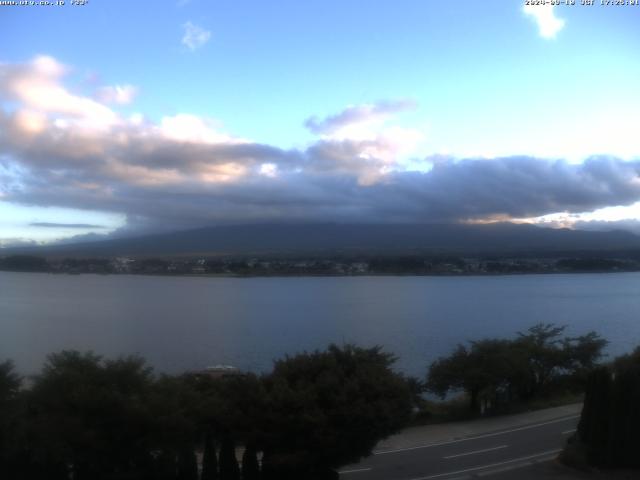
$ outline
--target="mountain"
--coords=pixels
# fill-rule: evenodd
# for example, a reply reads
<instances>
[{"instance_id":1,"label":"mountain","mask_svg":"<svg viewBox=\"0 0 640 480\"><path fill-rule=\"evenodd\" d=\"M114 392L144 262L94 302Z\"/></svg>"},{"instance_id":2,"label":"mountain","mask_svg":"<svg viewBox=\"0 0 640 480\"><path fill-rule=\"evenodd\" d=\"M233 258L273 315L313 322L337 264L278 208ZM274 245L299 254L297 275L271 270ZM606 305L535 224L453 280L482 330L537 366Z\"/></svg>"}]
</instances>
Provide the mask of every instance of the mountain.
<instances>
[{"instance_id":1,"label":"mountain","mask_svg":"<svg viewBox=\"0 0 640 480\"><path fill-rule=\"evenodd\" d=\"M269 224L209 227L179 232L87 242L0 250L4 255L17 253L47 256L87 257L140 256L227 255L310 254L318 255L348 253L393 254L431 253L480 254L543 254L592 251L633 250L640 249L640 236L624 231L599 232L544 228L531 225L506 223L479 225L449 224L328 224Z\"/></svg>"}]
</instances>

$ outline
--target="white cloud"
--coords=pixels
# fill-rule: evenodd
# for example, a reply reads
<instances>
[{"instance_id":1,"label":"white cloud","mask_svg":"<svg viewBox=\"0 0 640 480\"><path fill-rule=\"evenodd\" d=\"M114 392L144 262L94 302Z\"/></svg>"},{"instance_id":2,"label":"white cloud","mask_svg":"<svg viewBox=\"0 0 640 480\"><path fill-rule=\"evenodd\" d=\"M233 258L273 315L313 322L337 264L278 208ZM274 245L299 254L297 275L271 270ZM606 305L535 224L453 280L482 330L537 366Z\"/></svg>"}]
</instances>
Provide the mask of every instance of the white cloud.
<instances>
[{"instance_id":1,"label":"white cloud","mask_svg":"<svg viewBox=\"0 0 640 480\"><path fill-rule=\"evenodd\" d=\"M110 195L112 191L109 185L111 181L141 185L174 184L192 179L207 182L227 182L245 174L247 170L244 165L240 166L234 154L250 165L257 164L250 151L237 154L230 152L227 157L206 149L214 146L231 148L248 142L219 132L215 121L187 114L163 117L159 123L150 122L140 113L124 117L99 101L72 92L63 83L67 69L51 57L37 57L32 61L21 64L0 64L0 107L5 99L12 106L6 110L0 108L0 161L3 148L9 150L29 168L58 168L76 172L76 177L68 181L77 192L80 185L97 185L89 190L94 194ZM131 98L135 88L126 86L104 88L102 99L122 102ZM102 182L98 182L92 177L101 177ZM148 160L152 165L141 164Z\"/></svg>"},{"instance_id":2,"label":"white cloud","mask_svg":"<svg viewBox=\"0 0 640 480\"><path fill-rule=\"evenodd\" d=\"M30 62L26 64L5 66L0 73L3 85L0 94L17 101L21 104L20 114L21 121L35 130L39 130L43 114L69 117L77 127L106 128L114 124L117 119L116 114L108 107L92 99L74 94L62 86L61 79L67 72L67 68L52 57L46 56L37 56Z\"/></svg>"},{"instance_id":3,"label":"white cloud","mask_svg":"<svg viewBox=\"0 0 640 480\"><path fill-rule=\"evenodd\" d=\"M259 173L262 175L273 178L276 177L277 173L277 165L272 163L264 163L260 166Z\"/></svg>"},{"instance_id":4,"label":"white cloud","mask_svg":"<svg viewBox=\"0 0 640 480\"><path fill-rule=\"evenodd\" d=\"M524 13L532 18L536 23L539 29L539 33L543 38L550 39L555 38L558 32L564 28L566 21L555 16L554 6L550 5L525 5L523 8Z\"/></svg>"},{"instance_id":5,"label":"white cloud","mask_svg":"<svg viewBox=\"0 0 640 480\"><path fill-rule=\"evenodd\" d=\"M579 229L584 230L607 231L616 229L627 230L640 234L640 201L629 205L622 205L599 208L595 210L575 213L564 211L528 218L512 218L505 216L502 221L512 221L516 223L526 223L555 228Z\"/></svg>"},{"instance_id":6,"label":"white cloud","mask_svg":"<svg viewBox=\"0 0 640 480\"><path fill-rule=\"evenodd\" d=\"M305 126L313 133L336 138L369 138L371 129L381 125L392 116L405 111L414 110L418 104L412 100L399 100L397 101L380 101L372 104L350 105L338 113L322 119L311 117L305 121Z\"/></svg>"},{"instance_id":7,"label":"white cloud","mask_svg":"<svg viewBox=\"0 0 640 480\"><path fill-rule=\"evenodd\" d=\"M329 164L322 162L322 167L342 172L357 172L359 181L363 185L370 185L380 180L385 174L402 168L405 157L416 153L416 149L424 140L424 132L419 129L390 124L400 113L417 108L416 102L411 100L398 100L396 101L381 101L371 104L351 105L336 114L324 118L310 117L305 121L305 125L311 132L319 135L321 140L319 149L324 157L333 159Z\"/></svg>"},{"instance_id":8,"label":"white cloud","mask_svg":"<svg viewBox=\"0 0 640 480\"><path fill-rule=\"evenodd\" d=\"M189 114L178 114L174 116L166 116L162 118L159 129L165 137L176 141L208 144L227 143L235 143L238 141L227 135L219 132L215 129L215 122Z\"/></svg>"},{"instance_id":9,"label":"white cloud","mask_svg":"<svg viewBox=\"0 0 640 480\"><path fill-rule=\"evenodd\" d=\"M125 105L131 103L139 91L136 86L128 85L122 85L106 86L99 88L96 94L97 99L103 103Z\"/></svg>"},{"instance_id":10,"label":"white cloud","mask_svg":"<svg viewBox=\"0 0 640 480\"><path fill-rule=\"evenodd\" d=\"M203 46L210 40L211 32L202 28L202 27L196 25L189 21L183 24L184 32L181 43L193 51Z\"/></svg>"}]
</instances>

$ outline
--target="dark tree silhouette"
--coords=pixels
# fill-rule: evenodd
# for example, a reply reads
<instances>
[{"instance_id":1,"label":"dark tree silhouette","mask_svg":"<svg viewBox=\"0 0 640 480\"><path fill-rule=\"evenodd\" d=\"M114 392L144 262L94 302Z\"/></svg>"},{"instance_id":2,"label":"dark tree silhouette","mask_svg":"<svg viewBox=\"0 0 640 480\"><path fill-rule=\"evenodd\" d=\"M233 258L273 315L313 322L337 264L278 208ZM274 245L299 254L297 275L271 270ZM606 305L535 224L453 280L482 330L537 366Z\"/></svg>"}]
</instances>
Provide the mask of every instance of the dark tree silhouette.
<instances>
[{"instance_id":1,"label":"dark tree silhouette","mask_svg":"<svg viewBox=\"0 0 640 480\"><path fill-rule=\"evenodd\" d=\"M219 477L218 472L218 464L214 439L212 433L207 433L205 437L202 468L201 480L218 480Z\"/></svg>"},{"instance_id":2,"label":"dark tree silhouette","mask_svg":"<svg viewBox=\"0 0 640 480\"><path fill-rule=\"evenodd\" d=\"M268 396L268 406L265 414L263 472L266 479L276 475L282 478L309 478L367 456L378 441L402 428L409 419L411 410L411 393L404 379L390 369L396 358L377 347L365 349L349 345L342 347L331 345L327 351L301 354L275 362L274 372L265 379Z\"/></svg>"},{"instance_id":3,"label":"dark tree silhouette","mask_svg":"<svg viewBox=\"0 0 640 480\"><path fill-rule=\"evenodd\" d=\"M511 340L489 339L470 342L469 346L459 345L450 356L440 358L430 365L426 383L427 390L444 398L449 392L463 390L468 394L470 411L479 412L482 399L494 405L498 402L508 403L516 399L526 401L549 391L558 382L564 378L566 385L584 388L588 372L595 367L607 342L594 332L578 337L561 337L566 327L557 327L552 324L538 324Z\"/></svg>"},{"instance_id":4,"label":"dark tree silhouette","mask_svg":"<svg viewBox=\"0 0 640 480\"><path fill-rule=\"evenodd\" d=\"M7 360L0 364L0 478L17 478L24 463L23 455L24 429L24 406L20 400L20 388L22 384L22 379L14 370L13 362Z\"/></svg>"},{"instance_id":5,"label":"dark tree silhouette","mask_svg":"<svg viewBox=\"0 0 640 480\"><path fill-rule=\"evenodd\" d=\"M177 480L198 480L197 459L193 449L184 447L181 451L178 457L178 469Z\"/></svg>"},{"instance_id":6,"label":"dark tree silhouette","mask_svg":"<svg viewBox=\"0 0 640 480\"><path fill-rule=\"evenodd\" d=\"M151 473L150 477L154 480L175 480L177 475L178 468L176 455L172 451L165 450L158 453L158 455L153 459L149 470Z\"/></svg>"},{"instance_id":7,"label":"dark tree silhouette","mask_svg":"<svg viewBox=\"0 0 640 480\"><path fill-rule=\"evenodd\" d=\"M589 461L594 465L606 467L623 467L636 468L640 467L640 437L638 433L640 429L640 373L640 346L632 354L619 357L612 366L598 369L590 374L585 398L585 402L578 428L577 440L584 446Z\"/></svg>"},{"instance_id":8,"label":"dark tree silhouette","mask_svg":"<svg viewBox=\"0 0 640 480\"><path fill-rule=\"evenodd\" d=\"M239 466L235 454L235 445L230 436L225 436L222 441L220 453L220 480L239 480L240 476Z\"/></svg>"},{"instance_id":9,"label":"dark tree silhouette","mask_svg":"<svg viewBox=\"0 0 640 480\"><path fill-rule=\"evenodd\" d=\"M243 480L260 480L260 470L255 445L250 443L245 446L245 450L243 454L242 461L242 476Z\"/></svg>"},{"instance_id":10,"label":"dark tree silhouette","mask_svg":"<svg viewBox=\"0 0 640 480\"><path fill-rule=\"evenodd\" d=\"M150 468L150 451L156 446L149 433L159 429L154 426L157 421L149 413L148 395L152 381L151 372L142 359L133 356L108 362L95 354L64 351L49 356L41 374L36 377L27 399L29 406L27 420L32 431L28 454L47 469L57 465L68 465L75 478L90 478L99 479L109 475L115 478L124 472L135 473Z\"/></svg>"},{"instance_id":11,"label":"dark tree silhouette","mask_svg":"<svg viewBox=\"0 0 640 480\"><path fill-rule=\"evenodd\" d=\"M429 369L427 386L430 391L444 397L451 389L460 389L466 391L469 397L469 409L475 412L480 410L480 396L494 398L498 389L508 385L508 381L513 375L512 369L513 365L509 360L513 353L510 345L507 341L497 340L485 340L471 343L470 349L460 344L450 357L441 358L434 362Z\"/></svg>"},{"instance_id":12,"label":"dark tree silhouette","mask_svg":"<svg viewBox=\"0 0 640 480\"><path fill-rule=\"evenodd\" d=\"M6 360L0 364L0 405L16 397L22 383L22 379L14 370L14 365L12 361Z\"/></svg>"}]
</instances>

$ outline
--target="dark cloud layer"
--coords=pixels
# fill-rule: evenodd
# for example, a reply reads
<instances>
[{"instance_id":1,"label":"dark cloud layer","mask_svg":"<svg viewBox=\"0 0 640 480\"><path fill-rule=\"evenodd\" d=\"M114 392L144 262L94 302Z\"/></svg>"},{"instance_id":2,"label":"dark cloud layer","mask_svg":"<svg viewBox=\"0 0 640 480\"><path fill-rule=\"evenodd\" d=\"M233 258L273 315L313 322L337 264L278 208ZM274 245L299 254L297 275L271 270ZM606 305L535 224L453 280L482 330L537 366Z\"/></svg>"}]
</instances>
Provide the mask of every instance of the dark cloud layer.
<instances>
[{"instance_id":1,"label":"dark cloud layer","mask_svg":"<svg viewBox=\"0 0 640 480\"><path fill-rule=\"evenodd\" d=\"M55 206L123 213L128 219L127 229L168 230L218 224L279 221L398 222L451 222L532 217L559 212L580 213L608 206L629 205L640 200L640 162L604 156L592 157L582 163L518 156L489 159L426 158L423 164L432 166L426 171L407 171L397 157L402 136L395 140L388 135L331 136L335 130L412 108L413 102L403 101L351 107L338 114L322 119L309 118L305 124L321 137L304 149L284 150L270 145L258 144L217 132L207 121L190 115L166 117L156 124L137 118L125 118L94 100L73 95L61 86L62 66L46 57L21 66L0 65L0 77L7 81L0 88L0 96L15 107L0 109L0 199L31 205ZM37 224L42 227L98 228L94 225ZM29 85L38 85L38 95L28 95Z\"/></svg>"},{"instance_id":2,"label":"dark cloud layer","mask_svg":"<svg viewBox=\"0 0 640 480\"><path fill-rule=\"evenodd\" d=\"M56 172L42 170L10 195L10 199L31 204L67 206L127 213L131 224L165 230L215 224L279 221L452 222L464 220L500 217L533 217L562 211L578 213L612 205L628 205L640 200L639 163L603 157L592 158L579 165L526 157L509 157L489 160L481 159L452 160L436 163L429 172L396 172L387 174L382 181L369 185L361 185L354 174L285 171L274 177L254 176L237 181L211 185L189 182L170 185L137 185L115 180L107 176L101 179L96 172L90 172L91 180L111 190L110 194L90 189L79 189L75 185L76 174L61 175ZM301 165L315 162L306 152L297 152Z\"/></svg>"}]
</instances>

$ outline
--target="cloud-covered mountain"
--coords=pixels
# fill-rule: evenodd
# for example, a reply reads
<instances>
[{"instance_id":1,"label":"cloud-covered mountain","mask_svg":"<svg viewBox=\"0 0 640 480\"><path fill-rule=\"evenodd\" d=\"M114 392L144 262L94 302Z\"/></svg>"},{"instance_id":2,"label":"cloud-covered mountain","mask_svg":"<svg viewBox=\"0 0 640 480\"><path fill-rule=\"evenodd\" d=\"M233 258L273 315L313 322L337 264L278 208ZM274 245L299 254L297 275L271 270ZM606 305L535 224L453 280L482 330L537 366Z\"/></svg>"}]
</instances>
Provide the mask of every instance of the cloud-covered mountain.
<instances>
[{"instance_id":1,"label":"cloud-covered mountain","mask_svg":"<svg viewBox=\"0 0 640 480\"><path fill-rule=\"evenodd\" d=\"M545 228L529 225L502 223L479 225L433 224L428 225L340 224L315 224L261 224L204 228L163 234L33 248L5 249L3 253L25 253L56 256L118 256L123 255L142 256L208 255L236 254L240 255L263 254L299 254L330 255L342 253L383 254L443 253L462 254L542 254L640 249L640 236L621 231L593 232Z\"/></svg>"}]
</instances>

